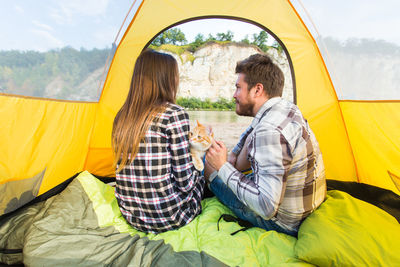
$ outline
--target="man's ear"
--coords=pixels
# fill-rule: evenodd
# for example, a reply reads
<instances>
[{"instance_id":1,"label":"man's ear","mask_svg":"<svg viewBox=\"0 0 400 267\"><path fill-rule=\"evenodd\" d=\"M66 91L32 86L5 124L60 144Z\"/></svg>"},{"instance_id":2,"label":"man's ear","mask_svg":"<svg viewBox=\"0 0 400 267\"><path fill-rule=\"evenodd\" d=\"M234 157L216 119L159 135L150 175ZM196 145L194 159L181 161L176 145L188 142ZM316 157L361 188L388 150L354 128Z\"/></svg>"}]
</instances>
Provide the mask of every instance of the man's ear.
<instances>
[{"instance_id":1,"label":"man's ear","mask_svg":"<svg viewBox=\"0 0 400 267\"><path fill-rule=\"evenodd\" d=\"M255 96L258 96L256 97L261 96L264 94L264 90L263 85L262 83L257 83L255 86L255 92L254 90Z\"/></svg>"}]
</instances>

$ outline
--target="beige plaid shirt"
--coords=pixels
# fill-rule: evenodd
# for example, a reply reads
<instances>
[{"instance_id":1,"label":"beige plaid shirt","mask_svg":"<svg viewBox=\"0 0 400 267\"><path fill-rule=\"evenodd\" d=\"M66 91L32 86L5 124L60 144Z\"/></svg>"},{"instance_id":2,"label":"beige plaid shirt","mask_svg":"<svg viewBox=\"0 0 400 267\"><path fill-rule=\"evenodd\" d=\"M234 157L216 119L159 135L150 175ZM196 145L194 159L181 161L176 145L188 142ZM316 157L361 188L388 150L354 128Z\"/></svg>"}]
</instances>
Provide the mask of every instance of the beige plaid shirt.
<instances>
[{"instance_id":1,"label":"beige plaid shirt","mask_svg":"<svg viewBox=\"0 0 400 267\"><path fill-rule=\"evenodd\" d=\"M241 137L240 141L233 150L236 155L240 152L248 135L249 139L247 150L247 158L251 164L253 173L247 176L238 171L229 163L225 163L219 171L218 176L228 185L241 201L266 220L271 219L283 228L293 231L297 231L301 221L319 206L326 197L326 186L324 166L318 143L312 131L296 105L279 97L275 97L268 100L260 109L253 120L251 125Z\"/></svg>"}]
</instances>

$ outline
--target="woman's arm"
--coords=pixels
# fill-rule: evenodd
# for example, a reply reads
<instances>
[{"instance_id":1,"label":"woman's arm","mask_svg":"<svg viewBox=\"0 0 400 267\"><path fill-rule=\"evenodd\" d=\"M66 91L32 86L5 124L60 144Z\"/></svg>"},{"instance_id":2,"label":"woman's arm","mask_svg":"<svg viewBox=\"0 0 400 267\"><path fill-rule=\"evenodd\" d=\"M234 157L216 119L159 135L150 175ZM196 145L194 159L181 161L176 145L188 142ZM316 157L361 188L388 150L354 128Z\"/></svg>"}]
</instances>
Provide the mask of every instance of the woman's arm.
<instances>
[{"instance_id":1,"label":"woman's arm","mask_svg":"<svg viewBox=\"0 0 400 267\"><path fill-rule=\"evenodd\" d=\"M171 160L171 175L179 189L184 192L190 192L200 182L204 179L194 167L190 154L189 141L189 132L190 130L189 117L186 111L182 109L178 110L174 110L170 118L168 125Z\"/></svg>"}]
</instances>

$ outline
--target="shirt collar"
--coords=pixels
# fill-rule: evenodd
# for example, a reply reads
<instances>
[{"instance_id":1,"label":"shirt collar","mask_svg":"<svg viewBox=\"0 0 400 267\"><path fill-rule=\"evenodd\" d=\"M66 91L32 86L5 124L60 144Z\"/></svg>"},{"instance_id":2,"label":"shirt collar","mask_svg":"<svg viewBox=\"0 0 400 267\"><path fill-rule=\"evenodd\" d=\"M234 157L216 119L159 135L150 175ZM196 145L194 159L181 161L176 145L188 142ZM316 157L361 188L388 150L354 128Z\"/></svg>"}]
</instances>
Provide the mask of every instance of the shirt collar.
<instances>
[{"instance_id":1,"label":"shirt collar","mask_svg":"<svg viewBox=\"0 0 400 267\"><path fill-rule=\"evenodd\" d=\"M282 98L280 97L275 97L268 99L261 107L252 121L251 126L254 128L256 126L267 111L269 109L274 105L281 101Z\"/></svg>"}]
</instances>

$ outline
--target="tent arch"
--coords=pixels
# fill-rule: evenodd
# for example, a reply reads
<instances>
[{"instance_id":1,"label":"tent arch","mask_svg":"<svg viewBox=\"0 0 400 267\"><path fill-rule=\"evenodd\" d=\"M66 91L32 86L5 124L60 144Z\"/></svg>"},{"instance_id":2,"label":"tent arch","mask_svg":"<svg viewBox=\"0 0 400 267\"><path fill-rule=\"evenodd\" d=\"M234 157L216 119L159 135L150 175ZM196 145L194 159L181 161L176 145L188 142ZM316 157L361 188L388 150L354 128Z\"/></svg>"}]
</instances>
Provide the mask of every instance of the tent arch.
<instances>
[{"instance_id":1,"label":"tent arch","mask_svg":"<svg viewBox=\"0 0 400 267\"><path fill-rule=\"evenodd\" d=\"M180 0L172 2L168 1L148 1L144 0L141 4L126 31L117 49L105 83L99 104L88 153L85 168L95 174L105 176L114 176L114 171L111 167L112 158L111 143L112 122L117 112L125 99L128 92L131 75L136 58L147 44L164 29L183 21L204 17L228 17L251 22L256 25L267 29L275 35L290 56L296 82L296 96L297 104L303 112L317 136L324 158L327 177L333 179L357 181L357 177L354 159L335 92L316 43L289 1L257 0L245 3L238 0L223 0L219 1L205 0L198 2Z\"/></svg>"},{"instance_id":2,"label":"tent arch","mask_svg":"<svg viewBox=\"0 0 400 267\"><path fill-rule=\"evenodd\" d=\"M204 20L209 19L222 19L239 21L245 23L251 24L260 28L260 29L265 31L274 38L275 42L276 40L282 48L285 54L289 64L292 79L293 97L293 103L297 104L296 91L296 82L294 70L291 58L289 52L286 47L284 43L280 40L278 36L267 27L256 22L251 20L240 17L226 16L202 16L198 17L194 17L180 21L166 27L155 35L145 46L143 50L147 48L153 42L156 37L165 31L177 26L194 21Z\"/></svg>"}]
</instances>

